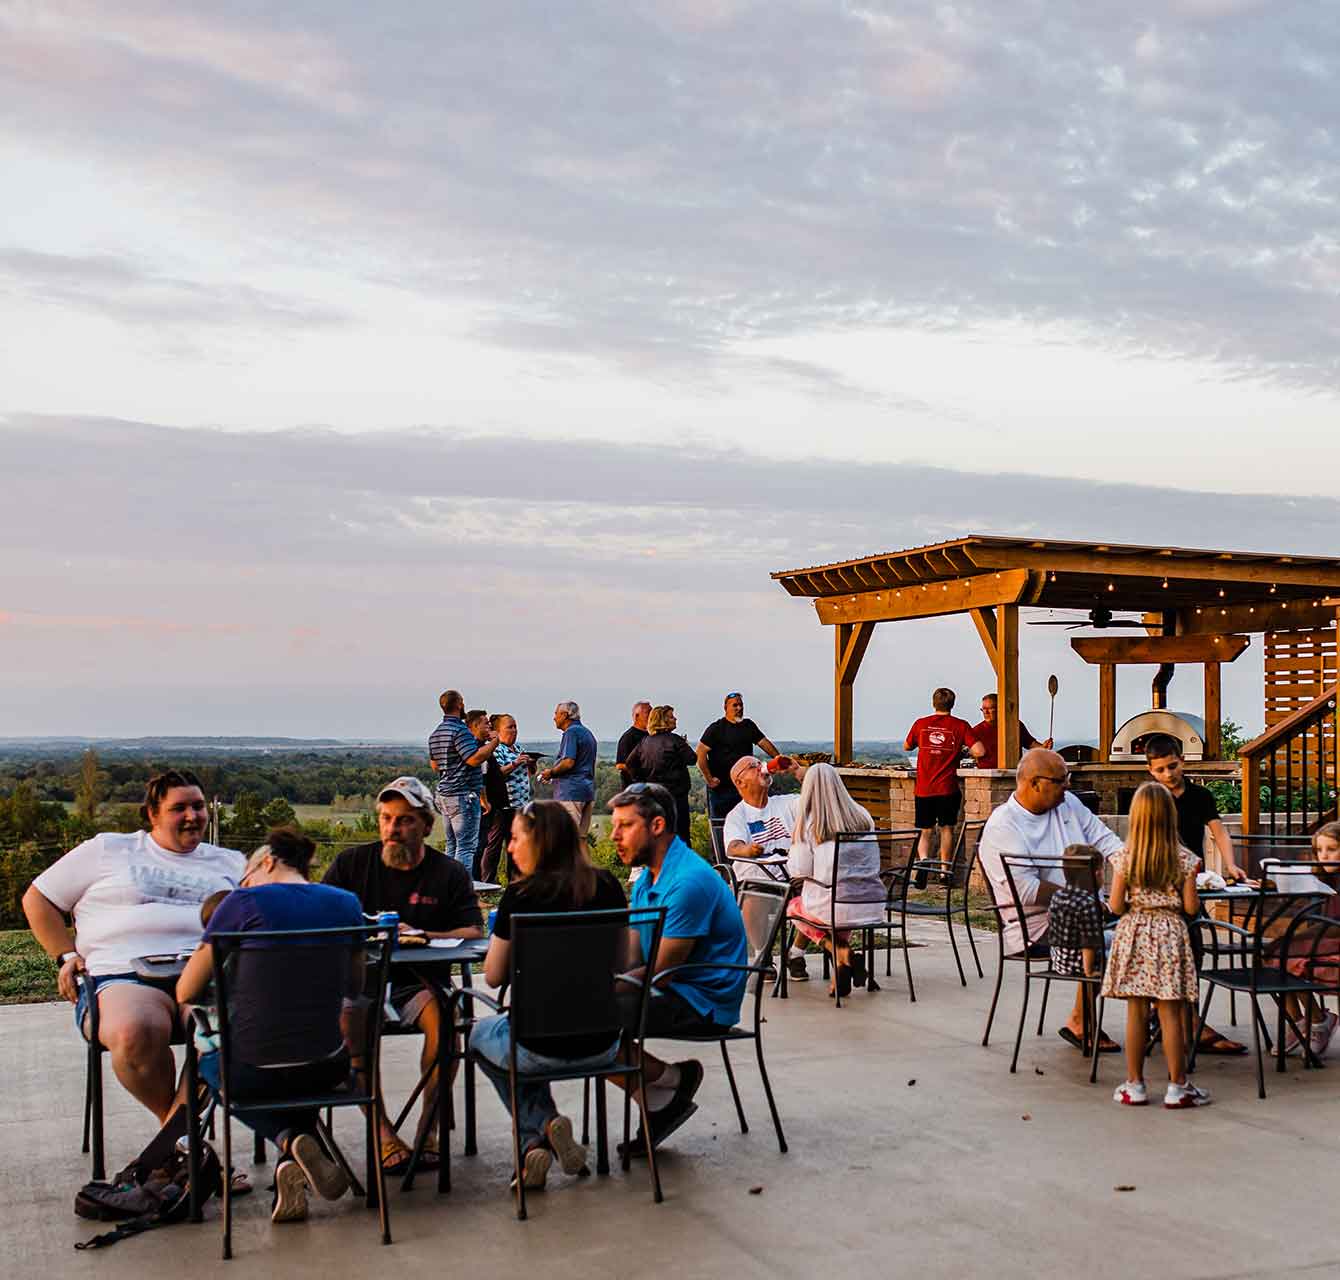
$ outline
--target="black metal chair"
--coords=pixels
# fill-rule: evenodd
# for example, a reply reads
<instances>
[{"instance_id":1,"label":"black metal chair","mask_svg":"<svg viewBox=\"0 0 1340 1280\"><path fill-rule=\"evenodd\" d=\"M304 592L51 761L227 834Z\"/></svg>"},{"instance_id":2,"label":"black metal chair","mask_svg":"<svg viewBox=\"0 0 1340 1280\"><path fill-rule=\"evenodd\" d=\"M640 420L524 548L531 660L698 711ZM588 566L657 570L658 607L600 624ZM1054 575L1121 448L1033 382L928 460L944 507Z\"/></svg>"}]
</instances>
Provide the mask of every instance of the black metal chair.
<instances>
[{"instance_id":1,"label":"black metal chair","mask_svg":"<svg viewBox=\"0 0 1340 1280\"><path fill-rule=\"evenodd\" d=\"M742 1025L652 1038L681 1042L702 1043L718 1042L742 1133L749 1131L728 1051L728 1043L753 1040L761 1079L775 1129L780 1151L784 1154L788 1149L765 1063L761 1033L763 989L769 984L768 966L786 922L786 905L789 898L788 886L776 887L767 883L747 881L741 884L740 897L742 907L747 899L757 899L766 915L766 943L754 965L727 965L690 962L672 966L656 974L652 983L653 988L663 986L677 976L693 970L730 970L755 975L752 1027ZM787 957L784 946L777 968L784 973Z\"/></svg>"},{"instance_id":2,"label":"black metal chair","mask_svg":"<svg viewBox=\"0 0 1340 1280\"><path fill-rule=\"evenodd\" d=\"M1001 857L1011 901L1008 907L1003 907L992 898L998 926L999 965L995 991L982 1043L987 1046L1006 960L1023 964L1024 989L1010 1072L1016 1073L1033 982L1044 983L1042 1010L1045 1018L1046 997L1053 981L1077 984L1084 992L1081 1043L1082 1053L1091 1058L1090 1083L1096 1082L1105 1002L1100 992L1106 961L1106 946L1101 944L1098 971L1092 975L1058 972L1052 965L1049 945L1043 940L1047 926L1047 912L1036 907L1030 912L1023 900L1016 872L1059 884L1067 865L1077 865L1089 871L1088 862L1059 858L1005 856ZM1006 952L1004 940L1006 925L1018 921L1024 945L1018 951ZM1083 887L1092 892L1101 912L1101 876L1091 873L1091 883ZM1040 1017L1038 1034L1043 1031ZM1096 1017L1093 1009L1096 996Z\"/></svg>"},{"instance_id":3,"label":"black metal chair","mask_svg":"<svg viewBox=\"0 0 1340 1280\"><path fill-rule=\"evenodd\" d=\"M609 1066L576 1065L523 1074L527 1082L548 1083L571 1080L596 1081L597 1173L609 1174L605 1079L618 1075L636 1081L636 1095L645 1134L649 1134L642 1060L651 985L620 973L625 959L625 943L630 926L651 922L652 940L644 957L649 969L654 967L665 919L664 907L513 915L506 1006L484 993L475 991L474 998L507 1015L509 1024L512 1133L518 1220L527 1218L522 1149L516 1116L517 1042L555 1036L608 1034L610 1042L622 1037L624 1052ZM620 984L637 990L636 1012L632 1026L625 1026L618 996ZM647 1149L655 1203L663 1200L655 1154L648 1136ZM626 1089L623 1169L629 1169L629 1130L632 1089ZM478 1063L480 1055L472 1049L468 1056Z\"/></svg>"},{"instance_id":4,"label":"black metal chair","mask_svg":"<svg viewBox=\"0 0 1340 1280\"><path fill-rule=\"evenodd\" d=\"M1191 923L1199 932L1202 959L1200 978L1207 986L1189 1056L1188 1070L1193 1070L1216 986L1245 997L1250 1001L1259 1098L1266 1098L1262 1037L1267 1052L1272 1051L1272 1040L1260 1010L1261 998L1273 999L1277 1008L1276 1071L1285 1071L1285 1024L1300 1037L1306 1066L1319 1066L1295 1020L1287 1012L1286 997L1334 991L1334 985L1327 986L1289 973L1286 966L1300 926L1314 913L1309 910L1323 894L1316 892L1272 892L1264 879L1256 892L1241 899L1248 908L1248 927L1201 916ZM1287 863L1277 860L1262 867L1314 874L1321 868L1313 862ZM1270 932L1282 925L1283 935L1277 941ZM1231 937L1226 947L1221 937L1223 932Z\"/></svg>"},{"instance_id":5,"label":"black metal chair","mask_svg":"<svg viewBox=\"0 0 1340 1280\"><path fill-rule=\"evenodd\" d=\"M966 987L967 983L954 929L953 916L961 912L979 978L984 976L969 917L969 883L977 852L977 846L985 820L971 820L963 823L960 827L948 861L937 859L922 859L915 862L912 884L905 887L905 898L901 909L904 914L922 918L942 918L945 923L962 986Z\"/></svg>"},{"instance_id":6,"label":"black metal chair","mask_svg":"<svg viewBox=\"0 0 1340 1280\"><path fill-rule=\"evenodd\" d=\"M863 942L867 961L867 990L873 990L873 934L882 931L885 935L886 976L892 976L893 933L900 934L910 1001L916 1001L906 924L908 912L904 910L915 869L917 843L920 833L915 829L876 829L867 833L844 833L838 837L838 844L848 843L855 838L873 838L880 846L881 878L886 890L884 920L876 925L865 926ZM834 858L841 857L838 849Z\"/></svg>"},{"instance_id":7,"label":"black metal chair","mask_svg":"<svg viewBox=\"0 0 1340 1280\"><path fill-rule=\"evenodd\" d=\"M362 1083L352 1070L345 1087L281 1098L234 1096L230 1083L239 1046L234 1043L234 995L238 986L272 985L276 991L299 991L308 1010L315 983L329 976L334 1039L339 1040L339 1001L349 986L346 979L353 954L367 953L375 990L385 991L393 936L380 926L301 930L213 933L213 980L218 1021L223 1167L231 1167L231 1117L299 1108L314 1110L358 1106L365 1111L366 1192L334 1140L329 1124L317 1117L317 1131L324 1146L348 1177L356 1195L365 1195L368 1207L378 1207L382 1244L391 1244L388 1201L379 1148L380 1106L380 1046L383 1015L382 1001L368 1001L361 1044L355 1046L354 1063L361 1063ZM186 1045L188 1127L192 1179L191 1221L202 1221L201 1207L196 1194L202 1142L198 1054L193 1035ZM232 1257L232 1197L228 1178L223 1183L223 1259ZM197 1008L191 1011L192 1023L205 1035L213 1034L206 1012ZM288 1014L279 1000L272 1011L278 1020ZM302 962L295 981L295 963Z\"/></svg>"},{"instance_id":8,"label":"black metal chair","mask_svg":"<svg viewBox=\"0 0 1340 1280\"><path fill-rule=\"evenodd\" d=\"M86 1026L80 1029L86 1044L86 1082L81 1153L91 1155L91 1178L102 1181L106 1176L104 1107L102 1057L107 1051L100 1041L100 1014L92 976L84 972L80 977L88 1010ZM254 1142L253 1162L260 1165L266 1162L265 1141L257 1135ZM186 1042L183 1028L176 1026L170 1044L183 1046Z\"/></svg>"},{"instance_id":9,"label":"black metal chair","mask_svg":"<svg viewBox=\"0 0 1340 1280\"><path fill-rule=\"evenodd\" d=\"M711 847L711 861L713 868L733 892L738 891L738 881L733 867L725 852L724 827L725 818L708 818Z\"/></svg>"},{"instance_id":10,"label":"black metal chair","mask_svg":"<svg viewBox=\"0 0 1340 1280\"><path fill-rule=\"evenodd\" d=\"M855 900L841 897L839 893L840 872L843 866L858 852L868 854L874 851L876 869L879 865L880 849L874 832L840 833L833 841L833 857L827 880L809 876L803 877L801 882L815 885L825 890L829 905L827 922L806 916L806 923L825 934L829 947L824 956L824 970L827 977L830 963L837 963L834 957L838 934L860 934L867 975L866 982L867 990L875 991L879 989L873 978L873 929L887 928L886 889L880 879L880 898ZM880 919L870 922L861 921L839 925L837 919L840 907L861 907L876 914ZM835 1008L841 1008L841 992L834 985Z\"/></svg>"}]
</instances>

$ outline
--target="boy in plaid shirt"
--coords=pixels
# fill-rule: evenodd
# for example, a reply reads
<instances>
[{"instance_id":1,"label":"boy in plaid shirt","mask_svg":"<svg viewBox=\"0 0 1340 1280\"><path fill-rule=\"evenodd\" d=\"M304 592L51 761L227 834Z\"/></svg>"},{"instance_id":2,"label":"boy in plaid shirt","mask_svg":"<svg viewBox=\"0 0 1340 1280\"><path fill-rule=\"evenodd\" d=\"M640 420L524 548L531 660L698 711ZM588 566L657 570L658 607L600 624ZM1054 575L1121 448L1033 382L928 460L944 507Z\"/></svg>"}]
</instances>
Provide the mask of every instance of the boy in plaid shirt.
<instances>
[{"instance_id":1,"label":"boy in plaid shirt","mask_svg":"<svg viewBox=\"0 0 1340 1280\"><path fill-rule=\"evenodd\" d=\"M1096 891L1101 888L1103 856L1090 845L1071 844L1063 852L1065 885L1052 896L1048 910L1048 937L1051 966L1057 973L1092 976L1099 972L1099 952L1104 944L1103 912Z\"/></svg>"}]
</instances>

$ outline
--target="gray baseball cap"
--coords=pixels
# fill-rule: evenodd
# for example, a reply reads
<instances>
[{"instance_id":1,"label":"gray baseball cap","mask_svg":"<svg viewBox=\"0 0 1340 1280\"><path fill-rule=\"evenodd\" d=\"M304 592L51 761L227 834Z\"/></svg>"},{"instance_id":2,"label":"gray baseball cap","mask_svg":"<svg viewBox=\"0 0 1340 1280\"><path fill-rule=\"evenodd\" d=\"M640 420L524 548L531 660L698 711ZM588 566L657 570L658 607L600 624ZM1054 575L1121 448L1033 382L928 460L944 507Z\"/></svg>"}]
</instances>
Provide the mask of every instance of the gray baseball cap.
<instances>
[{"instance_id":1,"label":"gray baseball cap","mask_svg":"<svg viewBox=\"0 0 1340 1280\"><path fill-rule=\"evenodd\" d=\"M412 806L432 813L434 809L433 796L425 784L415 776L401 776L386 784L378 793L376 800L380 801L391 795L398 795L406 799Z\"/></svg>"}]
</instances>

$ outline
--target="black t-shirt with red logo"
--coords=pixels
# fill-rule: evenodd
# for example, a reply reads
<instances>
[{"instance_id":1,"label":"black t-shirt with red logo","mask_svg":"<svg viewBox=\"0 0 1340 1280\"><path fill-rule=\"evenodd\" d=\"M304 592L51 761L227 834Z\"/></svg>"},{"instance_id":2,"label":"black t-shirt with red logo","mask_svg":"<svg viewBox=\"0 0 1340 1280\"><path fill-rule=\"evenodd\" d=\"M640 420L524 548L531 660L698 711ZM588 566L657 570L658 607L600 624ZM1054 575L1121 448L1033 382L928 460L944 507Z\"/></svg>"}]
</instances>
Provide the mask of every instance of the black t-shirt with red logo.
<instances>
[{"instance_id":1,"label":"black t-shirt with red logo","mask_svg":"<svg viewBox=\"0 0 1340 1280\"><path fill-rule=\"evenodd\" d=\"M949 714L933 714L916 720L906 736L917 753L915 796L930 797L952 795L960 791L956 770L972 727L967 722Z\"/></svg>"},{"instance_id":2,"label":"black t-shirt with red logo","mask_svg":"<svg viewBox=\"0 0 1340 1280\"><path fill-rule=\"evenodd\" d=\"M358 897L366 914L395 911L402 922L430 932L443 932L473 926L482 927L483 921L472 878L462 863L430 847L425 849L425 856L417 867L406 872L386 866L381 857L381 841L375 841L340 852L327 870L322 882L349 891Z\"/></svg>"}]
</instances>

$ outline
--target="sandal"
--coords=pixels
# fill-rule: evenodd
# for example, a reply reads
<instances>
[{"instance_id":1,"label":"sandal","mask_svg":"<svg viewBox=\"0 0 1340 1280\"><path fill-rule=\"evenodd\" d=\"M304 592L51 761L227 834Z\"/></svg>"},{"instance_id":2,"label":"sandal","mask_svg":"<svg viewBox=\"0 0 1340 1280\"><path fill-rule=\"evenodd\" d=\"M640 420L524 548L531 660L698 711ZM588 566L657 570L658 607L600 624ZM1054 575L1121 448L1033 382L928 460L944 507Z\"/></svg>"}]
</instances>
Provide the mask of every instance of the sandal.
<instances>
[{"instance_id":1,"label":"sandal","mask_svg":"<svg viewBox=\"0 0 1340 1280\"><path fill-rule=\"evenodd\" d=\"M429 1135L425 1140L424 1145L419 1157L418 1168L424 1170L435 1170L440 1167L441 1159L436 1135Z\"/></svg>"},{"instance_id":2,"label":"sandal","mask_svg":"<svg viewBox=\"0 0 1340 1280\"><path fill-rule=\"evenodd\" d=\"M402 1176L407 1172L412 1156L412 1151L396 1134L381 1139L379 1151L383 1172L390 1177Z\"/></svg>"},{"instance_id":3,"label":"sandal","mask_svg":"<svg viewBox=\"0 0 1340 1280\"><path fill-rule=\"evenodd\" d=\"M1060 1037L1074 1048L1082 1050L1083 1044L1080 1036L1068 1027L1063 1027L1057 1032ZM1120 1053L1120 1047L1104 1031L1099 1038L1098 1047L1098 1053Z\"/></svg>"},{"instance_id":4,"label":"sandal","mask_svg":"<svg viewBox=\"0 0 1340 1280\"><path fill-rule=\"evenodd\" d=\"M245 1196L252 1193L254 1187L248 1175L242 1171L233 1170L230 1174L230 1195L235 1198Z\"/></svg>"},{"instance_id":5,"label":"sandal","mask_svg":"<svg viewBox=\"0 0 1340 1280\"><path fill-rule=\"evenodd\" d=\"M1199 1040L1196 1051L1199 1055L1214 1056L1236 1056L1248 1053L1248 1046L1230 1039L1215 1032L1209 1032Z\"/></svg>"}]
</instances>

